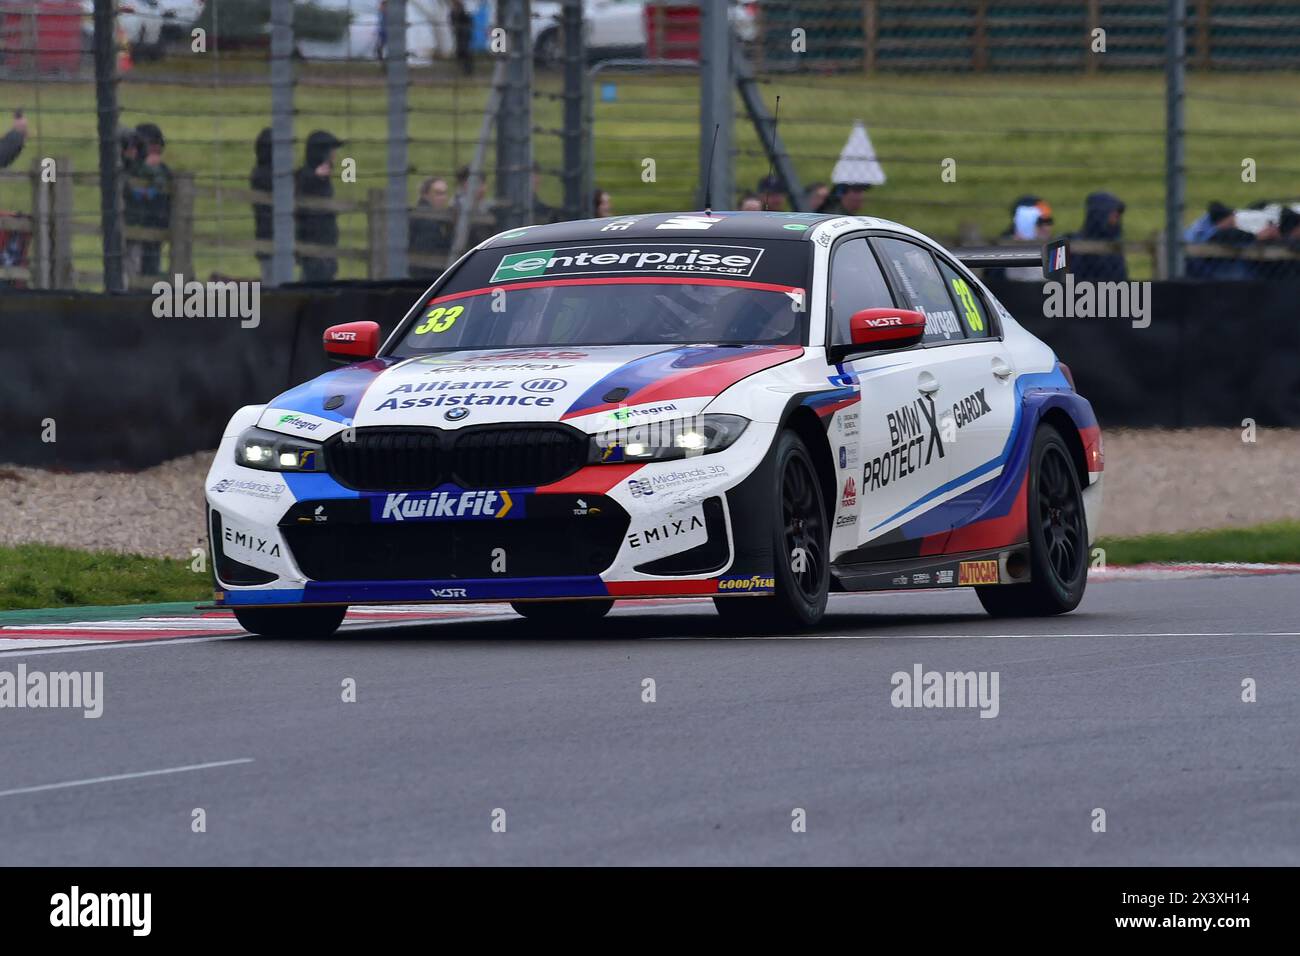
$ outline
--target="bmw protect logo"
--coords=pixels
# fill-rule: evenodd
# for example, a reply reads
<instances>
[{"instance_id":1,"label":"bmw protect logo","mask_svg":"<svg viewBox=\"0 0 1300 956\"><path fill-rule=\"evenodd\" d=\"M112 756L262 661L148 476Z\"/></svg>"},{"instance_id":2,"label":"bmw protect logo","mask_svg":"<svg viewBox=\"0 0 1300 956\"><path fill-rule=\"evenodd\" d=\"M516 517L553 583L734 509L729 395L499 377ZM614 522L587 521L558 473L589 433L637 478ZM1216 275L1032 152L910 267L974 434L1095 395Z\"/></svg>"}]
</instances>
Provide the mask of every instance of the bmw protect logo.
<instances>
[{"instance_id":1,"label":"bmw protect logo","mask_svg":"<svg viewBox=\"0 0 1300 956\"><path fill-rule=\"evenodd\" d=\"M523 382L520 387L524 390L530 392L553 392L565 388L567 384L566 380L555 378L538 378Z\"/></svg>"},{"instance_id":2,"label":"bmw protect logo","mask_svg":"<svg viewBox=\"0 0 1300 956\"><path fill-rule=\"evenodd\" d=\"M463 419L469 414L469 410L463 407L456 407L447 411L444 416L446 420L453 421L458 421Z\"/></svg>"}]
</instances>

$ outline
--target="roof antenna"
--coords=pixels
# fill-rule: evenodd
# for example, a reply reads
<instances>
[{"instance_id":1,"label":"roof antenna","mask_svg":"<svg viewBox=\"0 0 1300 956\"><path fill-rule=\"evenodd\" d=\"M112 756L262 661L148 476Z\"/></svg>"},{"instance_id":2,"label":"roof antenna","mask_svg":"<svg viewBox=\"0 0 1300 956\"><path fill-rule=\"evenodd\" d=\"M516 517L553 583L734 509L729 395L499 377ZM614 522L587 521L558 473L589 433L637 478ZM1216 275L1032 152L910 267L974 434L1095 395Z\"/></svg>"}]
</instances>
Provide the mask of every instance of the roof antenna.
<instances>
[{"instance_id":1,"label":"roof antenna","mask_svg":"<svg viewBox=\"0 0 1300 956\"><path fill-rule=\"evenodd\" d=\"M706 216L711 216L712 167L717 138L720 124L715 124L714 132L706 169L706 178L704 199L705 211Z\"/></svg>"},{"instance_id":2,"label":"roof antenna","mask_svg":"<svg viewBox=\"0 0 1300 956\"><path fill-rule=\"evenodd\" d=\"M777 141L777 126L779 119L779 113L780 95L776 95L775 102L774 116L772 126L772 136L771 149L769 153L769 171L767 179L770 183L774 173L775 153ZM769 189L764 189L762 209L765 212L769 211L768 206L768 198L770 194Z\"/></svg>"}]
</instances>

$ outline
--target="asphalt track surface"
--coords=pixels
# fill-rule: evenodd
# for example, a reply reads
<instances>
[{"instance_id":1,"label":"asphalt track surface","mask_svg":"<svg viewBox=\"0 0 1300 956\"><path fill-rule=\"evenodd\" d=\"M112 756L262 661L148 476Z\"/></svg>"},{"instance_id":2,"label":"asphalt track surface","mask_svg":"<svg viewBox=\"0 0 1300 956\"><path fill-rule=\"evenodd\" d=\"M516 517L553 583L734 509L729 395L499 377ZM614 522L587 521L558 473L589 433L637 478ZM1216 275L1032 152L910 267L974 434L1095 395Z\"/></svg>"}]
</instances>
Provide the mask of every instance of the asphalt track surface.
<instances>
[{"instance_id":1,"label":"asphalt track surface","mask_svg":"<svg viewBox=\"0 0 1300 956\"><path fill-rule=\"evenodd\" d=\"M103 670L105 709L97 721L71 710L0 710L0 863L11 865L442 864L894 864L1239 865L1300 863L1300 575L1093 583L1079 611L1053 620L995 621L984 615L971 591L836 597L824 627L811 635L758 639L726 634L708 603L618 610L587 635L549 635L520 619L365 628L325 641L220 638L5 652L0 669ZM971 709L901 709L891 706L891 674L923 669L999 672L999 714L987 720ZM792 809L806 810L807 832L792 833ZM1245 678L1257 681L1257 703L1241 702ZM357 702L341 701L344 678L356 679ZM195 807L206 813L206 833L190 829ZM1106 833L1093 832L1094 808L1106 810ZM644 678L656 681L656 702L642 702ZM496 808L505 810L506 833L491 832Z\"/></svg>"}]
</instances>

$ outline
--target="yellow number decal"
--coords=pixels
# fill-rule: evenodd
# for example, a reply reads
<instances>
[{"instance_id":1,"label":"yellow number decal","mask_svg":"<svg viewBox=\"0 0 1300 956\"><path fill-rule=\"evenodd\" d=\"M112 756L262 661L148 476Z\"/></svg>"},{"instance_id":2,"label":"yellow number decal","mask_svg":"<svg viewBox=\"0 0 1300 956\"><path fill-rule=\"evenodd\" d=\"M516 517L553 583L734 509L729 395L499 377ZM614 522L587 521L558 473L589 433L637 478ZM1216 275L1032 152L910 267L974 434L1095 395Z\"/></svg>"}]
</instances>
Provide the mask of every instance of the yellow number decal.
<instances>
[{"instance_id":1,"label":"yellow number decal","mask_svg":"<svg viewBox=\"0 0 1300 956\"><path fill-rule=\"evenodd\" d=\"M451 328L465 309L460 305L448 308L440 307L433 309L426 314L425 321L415 329L415 334L438 333L444 332Z\"/></svg>"},{"instance_id":2,"label":"yellow number decal","mask_svg":"<svg viewBox=\"0 0 1300 956\"><path fill-rule=\"evenodd\" d=\"M959 277L951 280L955 292L962 305L967 322L972 332L982 332L984 328L983 320L971 290L966 282Z\"/></svg>"}]
</instances>

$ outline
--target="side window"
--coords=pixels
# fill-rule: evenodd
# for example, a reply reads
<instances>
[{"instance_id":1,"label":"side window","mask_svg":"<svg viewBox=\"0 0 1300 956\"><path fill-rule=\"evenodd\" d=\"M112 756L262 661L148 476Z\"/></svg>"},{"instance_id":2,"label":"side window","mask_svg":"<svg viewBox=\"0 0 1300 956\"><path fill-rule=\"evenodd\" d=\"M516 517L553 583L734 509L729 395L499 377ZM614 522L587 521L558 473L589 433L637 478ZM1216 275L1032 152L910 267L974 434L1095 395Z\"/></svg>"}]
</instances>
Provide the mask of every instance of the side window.
<instances>
[{"instance_id":1,"label":"side window","mask_svg":"<svg viewBox=\"0 0 1300 956\"><path fill-rule=\"evenodd\" d=\"M922 246L902 240L889 238L877 238L872 241L893 284L903 298L905 307L922 312L926 317L926 331L922 341L927 343L963 340L964 335L954 307L954 302L930 252Z\"/></svg>"},{"instance_id":2,"label":"side window","mask_svg":"<svg viewBox=\"0 0 1300 956\"><path fill-rule=\"evenodd\" d=\"M846 240L837 246L832 260L830 274L830 308L832 324L830 345L850 344L849 319L853 314L864 309L889 307L895 304L881 270L865 238Z\"/></svg>"},{"instance_id":3,"label":"side window","mask_svg":"<svg viewBox=\"0 0 1300 956\"><path fill-rule=\"evenodd\" d=\"M957 305L958 314L967 336L974 338L989 337L992 333L989 315L976 289L944 261L939 260L939 267Z\"/></svg>"}]
</instances>

